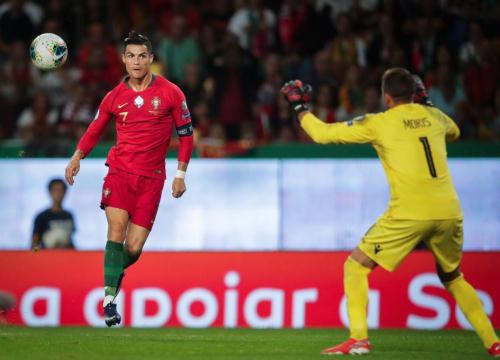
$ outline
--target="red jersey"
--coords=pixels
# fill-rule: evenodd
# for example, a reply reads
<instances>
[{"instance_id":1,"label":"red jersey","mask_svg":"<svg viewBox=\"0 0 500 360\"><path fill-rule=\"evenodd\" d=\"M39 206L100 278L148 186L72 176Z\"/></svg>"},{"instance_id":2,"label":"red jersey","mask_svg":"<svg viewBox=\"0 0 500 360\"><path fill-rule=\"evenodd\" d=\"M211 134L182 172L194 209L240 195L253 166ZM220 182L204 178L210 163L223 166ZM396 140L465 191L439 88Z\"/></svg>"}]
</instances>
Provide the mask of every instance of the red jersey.
<instances>
[{"instance_id":1,"label":"red jersey","mask_svg":"<svg viewBox=\"0 0 500 360\"><path fill-rule=\"evenodd\" d=\"M77 149L83 151L84 157L89 154L112 119L116 121L117 143L109 151L106 164L111 167L115 167L131 173L148 177L161 178L165 179L165 159L174 124L178 133L180 146L178 160L184 162L189 162L193 146L193 131L190 114L183 92L176 85L159 75L154 75L151 84L145 89L141 91L134 91L124 80L104 97L94 119L78 143Z\"/></svg>"}]
</instances>

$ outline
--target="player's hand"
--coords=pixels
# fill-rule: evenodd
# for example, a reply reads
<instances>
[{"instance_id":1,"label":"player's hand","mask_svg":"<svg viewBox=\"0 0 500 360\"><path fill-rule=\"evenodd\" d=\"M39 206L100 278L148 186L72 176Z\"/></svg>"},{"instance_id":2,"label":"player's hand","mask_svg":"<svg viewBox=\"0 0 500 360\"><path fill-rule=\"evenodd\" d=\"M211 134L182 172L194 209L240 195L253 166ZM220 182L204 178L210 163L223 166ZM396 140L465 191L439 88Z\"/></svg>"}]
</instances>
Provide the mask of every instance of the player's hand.
<instances>
[{"instance_id":1,"label":"player's hand","mask_svg":"<svg viewBox=\"0 0 500 360\"><path fill-rule=\"evenodd\" d=\"M75 184L74 183L74 178L78 173L80 169L80 159L75 157L73 157L68 164L65 170L65 175L66 181L71 185Z\"/></svg>"},{"instance_id":2,"label":"player's hand","mask_svg":"<svg viewBox=\"0 0 500 360\"><path fill-rule=\"evenodd\" d=\"M312 88L309 84L304 84L299 80L293 80L284 84L280 91L290 105L292 109L297 115L302 112L309 110L308 104L311 98Z\"/></svg>"},{"instance_id":3,"label":"player's hand","mask_svg":"<svg viewBox=\"0 0 500 360\"><path fill-rule=\"evenodd\" d=\"M172 196L175 198L179 198L183 195L186 190L185 182L184 179L180 178L174 178L172 185Z\"/></svg>"},{"instance_id":4,"label":"player's hand","mask_svg":"<svg viewBox=\"0 0 500 360\"><path fill-rule=\"evenodd\" d=\"M414 74L413 75L414 80L415 84L415 87L414 102L417 103L428 106L434 106L428 95L426 88L422 80L418 75Z\"/></svg>"}]
</instances>

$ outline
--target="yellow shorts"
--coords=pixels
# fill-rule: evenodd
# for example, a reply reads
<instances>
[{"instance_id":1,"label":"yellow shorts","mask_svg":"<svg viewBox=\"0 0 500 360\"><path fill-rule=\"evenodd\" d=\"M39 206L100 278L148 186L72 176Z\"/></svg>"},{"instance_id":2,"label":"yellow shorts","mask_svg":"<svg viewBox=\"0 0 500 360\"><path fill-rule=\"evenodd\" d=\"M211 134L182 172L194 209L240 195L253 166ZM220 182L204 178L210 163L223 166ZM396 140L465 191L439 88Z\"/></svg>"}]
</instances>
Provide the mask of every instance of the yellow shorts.
<instances>
[{"instance_id":1,"label":"yellow shorts","mask_svg":"<svg viewBox=\"0 0 500 360\"><path fill-rule=\"evenodd\" d=\"M389 271L394 271L404 259L420 242L424 242L428 248L433 254L437 262L445 272L451 272L459 266L462 255L463 234L462 219L432 220L403 220L389 219L382 217L368 230L359 245L360 249L369 257L385 269Z\"/></svg>"}]
</instances>

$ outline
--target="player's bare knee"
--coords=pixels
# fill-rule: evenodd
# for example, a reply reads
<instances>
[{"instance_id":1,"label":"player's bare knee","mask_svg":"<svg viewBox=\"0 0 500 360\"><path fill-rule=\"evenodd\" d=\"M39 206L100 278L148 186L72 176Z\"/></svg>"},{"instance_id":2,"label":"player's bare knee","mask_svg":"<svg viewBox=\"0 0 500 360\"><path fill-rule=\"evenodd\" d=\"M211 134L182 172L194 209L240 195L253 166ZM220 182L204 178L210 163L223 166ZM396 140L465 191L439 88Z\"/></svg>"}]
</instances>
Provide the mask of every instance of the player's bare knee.
<instances>
[{"instance_id":1,"label":"player's bare knee","mask_svg":"<svg viewBox=\"0 0 500 360\"><path fill-rule=\"evenodd\" d=\"M132 257L137 258L141 255L142 251L142 245L133 242L129 243L128 240L127 241L125 244L124 250Z\"/></svg>"},{"instance_id":2,"label":"player's bare knee","mask_svg":"<svg viewBox=\"0 0 500 360\"><path fill-rule=\"evenodd\" d=\"M119 222L108 223L108 236L110 240L115 240L115 241L119 240L122 241L125 239L126 231L126 225Z\"/></svg>"}]
</instances>

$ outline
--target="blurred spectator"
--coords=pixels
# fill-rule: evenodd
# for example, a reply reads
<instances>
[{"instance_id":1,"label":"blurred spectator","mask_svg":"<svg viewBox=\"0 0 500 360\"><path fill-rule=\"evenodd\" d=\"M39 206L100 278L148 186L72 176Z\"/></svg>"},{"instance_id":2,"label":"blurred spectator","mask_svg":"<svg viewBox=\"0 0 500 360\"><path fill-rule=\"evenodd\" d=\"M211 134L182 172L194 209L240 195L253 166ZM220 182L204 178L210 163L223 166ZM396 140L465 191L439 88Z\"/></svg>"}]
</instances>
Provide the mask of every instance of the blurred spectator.
<instances>
[{"instance_id":1,"label":"blurred spectator","mask_svg":"<svg viewBox=\"0 0 500 360\"><path fill-rule=\"evenodd\" d=\"M82 81L87 84L92 83L98 83L104 85L108 90L117 84L120 80L124 72L122 62L118 55L118 51L117 47L109 43L106 38L104 31L104 26L100 23L95 22L89 25L87 29L87 35L84 44L79 53L77 64L82 73Z\"/></svg>"},{"instance_id":2,"label":"blurred spectator","mask_svg":"<svg viewBox=\"0 0 500 360\"><path fill-rule=\"evenodd\" d=\"M288 0L283 2L279 12L278 23L278 29L279 37L283 50L286 54L293 53L298 53L302 52L304 39L303 34L304 27L307 15L307 10L306 3L298 0Z\"/></svg>"},{"instance_id":3,"label":"blurred spectator","mask_svg":"<svg viewBox=\"0 0 500 360\"><path fill-rule=\"evenodd\" d=\"M383 13L379 15L377 31L369 33L367 48L367 61L368 65L373 67L380 64L384 67L387 67L394 55L394 53L399 46L399 40L394 27L394 20L389 16Z\"/></svg>"},{"instance_id":4,"label":"blurred spectator","mask_svg":"<svg viewBox=\"0 0 500 360\"><path fill-rule=\"evenodd\" d=\"M331 123L336 122L335 106L334 97L335 96L333 87L326 83L325 83L318 86L315 90L315 96L314 100L312 104L312 110L313 114L327 123Z\"/></svg>"},{"instance_id":5,"label":"blurred spectator","mask_svg":"<svg viewBox=\"0 0 500 360\"><path fill-rule=\"evenodd\" d=\"M73 216L70 212L63 209L62 205L67 189L67 184L61 179L55 178L50 180L48 187L49 194L52 202L50 207L37 215L35 219L32 237L32 250L58 248L74 248L72 239L72 235L75 231L75 224Z\"/></svg>"},{"instance_id":6,"label":"blurred spectator","mask_svg":"<svg viewBox=\"0 0 500 360\"><path fill-rule=\"evenodd\" d=\"M26 145L25 151L27 156L32 156L38 154L54 155L55 148L53 136L54 134L54 128L58 120L58 113L57 109L53 107L47 93L39 90L34 96L33 100L31 105L23 110L20 115L17 122L18 133L18 137L22 139Z\"/></svg>"},{"instance_id":7,"label":"blurred spectator","mask_svg":"<svg viewBox=\"0 0 500 360\"><path fill-rule=\"evenodd\" d=\"M4 116L9 113L18 115L24 106L30 102L30 97L33 96L34 90L40 76L39 72L32 64L26 50L26 43L20 41L16 41L9 46L10 50L10 57L6 62L0 72L2 76L2 81L0 84L0 96L2 97L4 106L8 108L6 113L2 112L3 117L2 120L4 130L9 137L14 133L15 125L15 116Z\"/></svg>"},{"instance_id":8,"label":"blurred spectator","mask_svg":"<svg viewBox=\"0 0 500 360\"><path fill-rule=\"evenodd\" d=\"M462 65L467 65L473 62L480 62L478 51L482 44L485 40L483 34L480 24L474 22L469 25L469 37L468 41L461 46L460 51L460 61Z\"/></svg>"},{"instance_id":9,"label":"blurred spectator","mask_svg":"<svg viewBox=\"0 0 500 360\"><path fill-rule=\"evenodd\" d=\"M345 121L362 114L363 94L363 88L361 82L361 71L359 67L355 65L351 65L348 69L345 79L339 90L339 98L340 106L337 112L337 121Z\"/></svg>"},{"instance_id":10,"label":"blurred spectator","mask_svg":"<svg viewBox=\"0 0 500 360\"><path fill-rule=\"evenodd\" d=\"M72 90L81 79L82 75L81 71L76 67L71 66L71 62L69 60L65 66L52 71L42 73L39 85L49 96L53 105L59 108L65 105L69 99L69 95Z\"/></svg>"},{"instance_id":11,"label":"blurred spectator","mask_svg":"<svg viewBox=\"0 0 500 360\"><path fill-rule=\"evenodd\" d=\"M83 84L76 84L71 90L71 96L62 108L61 119L57 127L57 136L63 140L60 141L64 142L75 141L81 138L81 137L92 120L95 112L94 105L94 99Z\"/></svg>"},{"instance_id":12,"label":"blurred spectator","mask_svg":"<svg viewBox=\"0 0 500 360\"><path fill-rule=\"evenodd\" d=\"M205 138L209 137L213 120L210 116L210 109L209 105L207 101L199 101L191 107L192 111L191 113L194 126L195 136L195 143L197 143L197 140L201 138Z\"/></svg>"},{"instance_id":13,"label":"blurred spectator","mask_svg":"<svg viewBox=\"0 0 500 360\"><path fill-rule=\"evenodd\" d=\"M295 120L295 116L292 112L288 104L283 96L277 96L277 110L274 118L272 122L272 128L275 140L275 141L279 142L284 143L292 142L297 140L297 136L296 136L298 125L297 121Z\"/></svg>"},{"instance_id":14,"label":"blurred spectator","mask_svg":"<svg viewBox=\"0 0 500 360\"><path fill-rule=\"evenodd\" d=\"M214 102L214 113L223 126L228 140L236 140L240 138L241 134L241 124L246 121L249 121L251 116L251 105L255 98L256 84L255 72L256 72L253 60L238 44L237 40L232 34L227 33L222 52L214 58L212 72L215 83L214 94L213 98Z\"/></svg>"},{"instance_id":15,"label":"blurred spectator","mask_svg":"<svg viewBox=\"0 0 500 360\"><path fill-rule=\"evenodd\" d=\"M229 21L228 30L237 36L239 43L242 48L251 52L255 57L260 58L275 46L275 37L276 17L274 13L263 5L263 0L247 0L242 8L235 12Z\"/></svg>"},{"instance_id":16,"label":"blurred spectator","mask_svg":"<svg viewBox=\"0 0 500 360\"><path fill-rule=\"evenodd\" d=\"M0 51L6 53L11 53L10 45L19 41L26 43L30 43L34 37L35 31L35 23L29 15L24 7L25 3L23 0L11 0L0 6Z\"/></svg>"},{"instance_id":17,"label":"blurred spectator","mask_svg":"<svg viewBox=\"0 0 500 360\"><path fill-rule=\"evenodd\" d=\"M337 30L337 34L333 39L329 46L329 50L333 60L335 69L335 74L338 76L344 72L352 64L356 64L361 67L366 66L366 45L363 39L354 34L352 30L352 24L348 14L342 13L337 16L335 25Z\"/></svg>"},{"instance_id":18,"label":"blurred spectator","mask_svg":"<svg viewBox=\"0 0 500 360\"><path fill-rule=\"evenodd\" d=\"M475 60L469 63L463 71L463 79L468 99L475 108L479 110L484 106L487 106L493 100L493 93L499 81L499 75L498 62L493 52L489 41L485 40L476 48L477 54Z\"/></svg>"},{"instance_id":19,"label":"blurred spectator","mask_svg":"<svg viewBox=\"0 0 500 360\"><path fill-rule=\"evenodd\" d=\"M412 21L412 29L413 41L409 42L410 47L408 50L409 57L411 60L411 71L418 74L423 75L432 67L438 42L436 31L433 24L430 19L424 16L420 16L414 21Z\"/></svg>"},{"instance_id":20,"label":"blurred spectator","mask_svg":"<svg viewBox=\"0 0 500 360\"><path fill-rule=\"evenodd\" d=\"M186 65L199 62L200 56L200 50L197 43L194 38L187 33L186 21L184 17L180 15L176 15L171 21L169 35L163 38L160 43L158 51L159 57L163 62L167 78L174 82L179 82L183 78Z\"/></svg>"},{"instance_id":21,"label":"blurred spectator","mask_svg":"<svg viewBox=\"0 0 500 360\"><path fill-rule=\"evenodd\" d=\"M218 41L222 40L225 34L230 19L233 13L230 4L230 0L214 0L209 2L203 2L203 22L205 25L213 30L215 38ZM202 47L204 42L201 42Z\"/></svg>"},{"instance_id":22,"label":"blurred spectator","mask_svg":"<svg viewBox=\"0 0 500 360\"><path fill-rule=\"evenodd\" d=\"M62 0L48 0L47 2L45 14L42 23L43 32L52 32L57 34L63 38L68 45L69 49L73 49L76 44L76 32L75 15L73 7L71 6L69 2ZM53 23L57 23L57 31L53 30Z\"/></svg>"},{"instance_id":23,"label":"blurred spectator","mask_svg":"<svg viewBox=\"0 0 500 360\"><path fill-rule=\"evenodd\" d=\"M161 14L160 24L162 32L173 36L172 31L173 31L172 24L177 17L183 18L185 23L185 30L189 35L196 38L201 28L201 18L199 9L191 5L189 1L181 0L169 0L168 2L162 1L156 1L156 7L164 6L165 2L169 5L162 11L159 9L153 11L153 14Z\"/></svg>"},{"instance_id":24,"label":"blurred spectator","mask_svg":"<svg viewBox=\"0 0 500 360\"><path fill-rule=\"evenodd\" d=\"M206 100L209 96L205 90L204 79L202 75L200 65L197 63L190 63L185 65L184 74L179 84L183 91L189 108L191 108L201 100Z\"/></svg>"},{"instance_id":25,"label":"blurred spectator","mask_svg":"<svg viewBox=\"0 0 500 360\"><path fill-rule=\"evenodd\" d=\"M336 76L334 75L332 58L327 50L323 50L318 52L317 52L314 58L312 71L310 75L307 80L314 88L318 86L323 83L329 84L333 86L338 86L339 82Z\"/></svg>"},{"instance_id":26,"label":"blurred spectator","mask_svg":"<svg viewBox=\"0 0 500 360\"><path fill-rule=\"evenodd\" d=\"M274 53L273 53L266 56L266 57L262 64L263 80L257 91L257 101L254 108L256 119L255 125L258 140L262 142L267 142L272 140L274 127L271 122L276 110L275 105L279 91L284 81L282 72L281 57Z\"/></svg>"},{"instance_id":27,"label":"blurred spectator","mask_svg":"<svg viewBox=\"0 0 500 360\"><path fill-rule=\"evenodd\" d=\"M377 113L383 111L383 107L382 100L379 87L375 85L369 85L364 90L363 105L363 109L360 109L361 113Z\"/></svg>"},{"instance_id":28,"label":"blurred spectator","mask_svg":"<svg viewBox=\"0 0 500 360\"><path fill-rule=\"evenodd\" d=\"M437 75L436 84L429 89L429 97L436 107L437 107L453 119L456 119L459 112L464 109L465 101L466 100L464 91L460 79L453 74L453 69L447 66L443 65L437 69Z\"/></svg>"}]
</instances>

